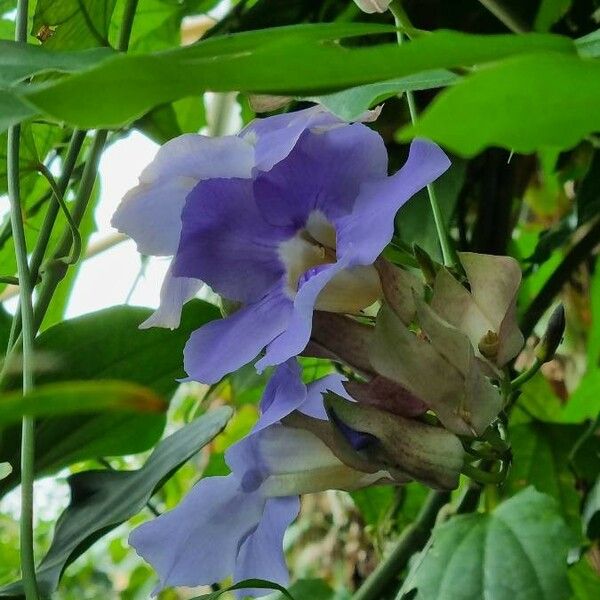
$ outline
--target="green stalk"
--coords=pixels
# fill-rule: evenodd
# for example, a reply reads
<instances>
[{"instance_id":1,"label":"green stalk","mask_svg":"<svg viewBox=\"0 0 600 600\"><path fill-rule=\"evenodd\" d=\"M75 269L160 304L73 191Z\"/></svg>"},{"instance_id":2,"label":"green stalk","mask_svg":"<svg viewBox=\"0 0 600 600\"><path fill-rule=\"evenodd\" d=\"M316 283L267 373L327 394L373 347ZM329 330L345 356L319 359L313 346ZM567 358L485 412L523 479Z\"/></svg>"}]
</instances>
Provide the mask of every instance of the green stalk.
<instances>
[{"instance_id":1,"label":"green stalk","mask_svg":"<svg viewBox=\"0 0 600 600\"><path fill-rule=\"evenodd\" d=\"M351 600L380 600L388 587L398 579L411 556L423 548L427 542L440 510L450 499L450 492L431 491L415 521L404 530L388 557L380 563L373 573L368 577L360 588L353 596Z\"/></svg>"},{"instance_id":2,"label":"green stalk","mask_svg":"<svg viewBox=\"0 0 600 600\"><path fill-rule=\"evenodd\" d=\"M22 323L22 366L23 378L22 385L23 395L31 392L34 386L33 365L33 348L35 333L33 322L32 286L27 258L27 249L24 228L20 192L19 156L20 152L20 124L9 128L7 150L7 175L12 227L19 281L19 288ZM35 569L33 530L33 485L34 473L33 466L35 451L35 424L32 417L24 416L22 422L21 465L21 507L20 530L20 552L22 576L26 599L35 600L39 599ZM27 42L28 0L18 0L15 33L15 42Z\"/></svg>"},{"instance_id":3,"label":"green stalk","mask_svg":"<svg viewBox=\"0 0 600 600\"><path fill-rule=\"evenodd\" d=\"M53 198L57 192L51 193L50 202L41 229L31 256L29 268L31 285L35 286L38 280L40 267L46 252L53 228L60 209L60 204L57 198ZM72 135L69 147L65 157L63 169L57 184L58 190L63 196L67 189L82 145L86 135L86 131L75 130ZM6 353L7 358L21 330L21 320L20 307L18 305L12 322ZM4 375L0 374L0 386ZM4 365L8 365L7 359Z\"/></svg>"},{"instance_id":4,"label":"green stalk","mask_svg":"<svg viewBox=\"0 0 600 600\"><path fill-rule=\"evenodd\" d=\"M509 29L514 33L526 33L528 30L527 26L523 23L521 19L515 15L505 6L498 0L479 0L481 4Z\"/></svg>"},{"instance_id":5,"label":"green stalk","mask_svg":"<svg viewBox=\"0 0 600 600\"><path fill-rule=\"evenodd\" d=\"M118 43L118 49L123 52L127 51L129 44L134 19L138 4L138 0L127 0L124 10L124 13Z\"/></svg>"},{"instance_id":6,"label":"green stalk","mask_svg":"<svg viewBox=\"0 0 600 600\"><path fill-rule=\"evenodd\" d=\"M446 266L452 266L454 263L454 255L446 230L434 185L428 183L427 191L439 242L444 264ZM391 3L389 8L394 17L396 26L398 28L397 35L398 44L401 45L404 41L404 37L401 29L412 29L412 24L409 22L400 0L395 0ZM410 90L405 92L412 124L414 124L418 117L418 113L413 94Z\"/></svg>"},{"instance_id":7,"label":"green stalk","mask_svg":"<svg viewBox=\"0 0 600 600\"><path fill-rule=\"evenodd\" d=\"M62 259L69 254L73 240L71 229L67 227L63 234L44 271L35 308L34 319L35 328L39 328L47 311L56 288L65 275L68 267ZM78 228L84 215L92 193L97 173L98 165L108 134L107 130L98 130L96 134L87 160L82 175L76 199L71 214L72 221Z\"/></svg>"}]
</instances>

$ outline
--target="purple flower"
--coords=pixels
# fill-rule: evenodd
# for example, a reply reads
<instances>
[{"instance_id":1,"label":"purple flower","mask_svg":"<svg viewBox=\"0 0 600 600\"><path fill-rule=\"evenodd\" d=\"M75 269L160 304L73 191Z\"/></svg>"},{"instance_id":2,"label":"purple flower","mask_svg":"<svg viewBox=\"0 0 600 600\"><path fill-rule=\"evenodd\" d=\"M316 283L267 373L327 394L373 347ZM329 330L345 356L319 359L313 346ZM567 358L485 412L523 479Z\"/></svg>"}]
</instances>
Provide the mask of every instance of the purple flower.
<instances>
[{"instance_id":1,"label":"purple flower","mask_svg":"<svg viewBox=\"0 0 600 600\"><path fill-rule=\"evenodd\" d=\"M185 369L192 379L212 383L252 360L266 347L266 355L256 363L257 369L281 363L303 351L310 338L313 309L357 314L381 296L379 277L372 264L392 237L394 216L399 207L419 190L442 173L450 163L439 147L423 141L413 142L407 164L395 176L387 177L387 155L381 137L361 123L304 132L288 156L266 173L260 173L253 179L216 179L200 182L188 196L182 215L182 232L172 271L176 276L203 280L223 297L242 303L242 308L227 318L210 323L192 334L185 351Z\"/></svg>"},{"instance_id":2,"label":"purple flower","mask_svg":"<svg viewBox=\"0 0 600 600\"><path fill-rule=\"evenodd\" d=\"M326 445L308 431L282 426L278 421L296 409L318 418L325 415L321 393L330 389L344 394L341 375L329 375L306 386L301 382L299 367L294 359L281 365L276 371L265 392L261 405L262 416L249 436L230 448L226 454L226 461L232 472L227 476L202 479L175 509L137 528L130 536L130 543L142 557L154 567L160 578L159 588L182 585L193 586L214 583L232 575L235 582L251 578L260 578L287 585L288 573L283 553L283 534L299 512L299 494L333 488L354 489L382 479L386 474L358 471L340 462ZM244 590L240 596L252 593L259 596L269 592L264 590Z\"/></svg>"},{"instance_id":3,"label":"purple flower","mask_svg":"<svg viewBox=\"0 0 600 600\"><path fill-rule=\"evenodd\" d=\"M208 284L222 297L241 304L241 309L225 319L212 322L193 333L185 349L185 368L190 378L210 384L252 360L266 347L266 355L256 363L257 369L279 364L302 351L310 339L313 310L356 314L382 296L379 277L373 263L392 237L394 214L408 199L447 169L450 161L436 145L418 139L412 144L406 165L393 176L387 177L387 155L382 138L363 124L344 125L328 113L316 108L257 121L239 137L223 138L231 148L216 160L207 150L199 160L204 168L207 161L213 165L213 172L204 171L193 186L188 170L185 202L178 193L176 206L170 210L181 217L181 227L170 226L169 244L162 249L173 253L173 239L179 239L176 255L163 289L163 301L157 315L152 316L150 323L177 324L182 303L196 291L199 280ZM161 222L170 222L156 210L153 222L148 214L140 220L142 200L153 197L144 186L144 173L141 184L125 199L113 222L122 230L137 235L138 245L147 252L161 249L153 245ZM169 173L163 179L180 185L184 162L168 156L157 163L176 163L176 167L154 168L157 180L149 186L156 190L163 170ZM253 152L248 153L249 141L255 141Z\"/></svg>"},{"instance_id":4,"label":"purple flower","mask_svg":"<svg viewBox=\"0 0 600 600\"><path fill-rule=\"evenodd\" d=\"M150 165L141 173L139 185L127 193L112 219L112 225L135 240L141 254L158 256L172 256L177 252L181 230L181 213L187 196L199 181L215 178L251 178L254 171L267 171L289 154L305 130L340 123L338 119L318 105L305 110L254 121L238 135L214 138L193 134L186 134L172 140L163 145ZM160 307L141 327L155 326L176 328L179 324L182 305L198 292L203 282L193 278L174 277L170 268L163 282ZM371 111L364 114L365 121L375 118L379 111Z\"/></svg>"}]
</instances>

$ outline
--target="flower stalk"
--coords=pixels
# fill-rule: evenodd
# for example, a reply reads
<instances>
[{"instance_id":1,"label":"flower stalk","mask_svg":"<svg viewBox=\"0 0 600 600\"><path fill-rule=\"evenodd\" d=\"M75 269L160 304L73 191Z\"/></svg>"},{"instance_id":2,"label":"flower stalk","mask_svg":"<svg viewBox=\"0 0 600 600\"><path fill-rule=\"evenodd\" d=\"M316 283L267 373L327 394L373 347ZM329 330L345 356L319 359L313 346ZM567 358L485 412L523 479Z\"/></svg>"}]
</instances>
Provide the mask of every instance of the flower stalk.
<instances>
[{"instance_id":1,"label":"flower stalk","mask_svg":"<svg viewBox=\"0 0 600 600\"><path fill-rule=\"evenodd\" d=\"M435 188L433 183L427 184L427 191L442 255L443 261L445 266L454 266L453 251L446 230ZM409 22L400 0L394 0L388 8L393 15L398 29L397 34L398 45L404 44L404 36L402 29L413 28ZM405 94L412 124L416 122L418 115L416 104L412 92L407 90Z\"/></svg>"}]
</instances>

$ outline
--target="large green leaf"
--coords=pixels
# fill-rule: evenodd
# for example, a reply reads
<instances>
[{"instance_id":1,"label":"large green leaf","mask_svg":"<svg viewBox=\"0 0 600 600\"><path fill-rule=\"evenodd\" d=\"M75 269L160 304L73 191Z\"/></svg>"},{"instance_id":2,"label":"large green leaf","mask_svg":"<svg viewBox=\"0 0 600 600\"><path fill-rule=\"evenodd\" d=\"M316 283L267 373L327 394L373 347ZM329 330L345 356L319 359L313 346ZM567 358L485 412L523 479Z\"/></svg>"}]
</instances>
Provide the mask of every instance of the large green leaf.
<instances>
[{"instance_id":1,"label":"large green leaf","mask_svg":"<svg viewBox=\"0 0 600 600\"><path fill-rule=\"evenodd\" d=\"M417 600L480 600L487 597L496 600L564 600L569 597L570 589L567 574L567 556L572 538L568 528L560 516L556 502L550 497L529 488L498 506L492 513L456 516L434 529L431 545L410 572L403 592L417 588Z\"/></svg>"},{"instance_id":2,"label":"large green leaf","mask_svg":"<svg viewBox=\"0 0 600 600\"><path fill-rule=\"evenodd\" d=\"M382 30L362 24L324 24L287 27L243 33L221 38L213 38L189 47L150 55L121 55L110 58L83 72L38 86L22 87L22 95L43 112L83 127L116 126L141 115L156 105L205 91L246 91L291 94L314 94L432 70L487 62L518 54L537 52L575 53L573 42L566 38L541 34L485 36L471 35L448 31L439 31L399 47L395 44L349 48L330 43L332 39Z\"/></svg>"},{"instance_id":3,"label":"large green leaf","mask_svg":"<svg viewBox=\"0 0 600 600\"><path fill-rule=\"evenodd\" d=\"M510 437L513 454L513 461L510 473L504 490L507 495L512 495L531 484L540 492L550 495L557 501L563 516L575 532L579 533L581 529L581 520L579 514L580 497L576 490L575 478L569 466L569 455L579 435L579 428L567 425L552 425L544 423L534 422L510 428Z\"/></svg>"},{"instance_id":4,"label":"large green leaf","mask_svg":"<svg viewBox=\"0 0 600 600\"><path fill-rule=\"evenodd\" d=\"M600 63L590 60L558 53L548 53L512 58L479 71L438 96L415 125L404 131L405 139L414 135L430 138L465 156L472 156L487 146L499 146L522 153L530 153L539 148L550 146L563 149L572 147L588 134L600 130L600 112L596 109L600 98Z\"/></svg>"},{"instance_id":5,"label":"large green leaf","mask_svg":"<svg viewBox=\"0 0 600 600\"><path fill-rule=\"evenodd\" d=\"M52 51L42 47L9 41L0 40L0 87L4 87L36 74L52 72L71 72L88 68L102 60L114 55L113 51L106 48L64 52Z\"/></svg>"},{"instance_id":6,"label":"large green leaf","mask_svg":"<svg viewBox=\"0 0 600 600\"><path fill-rule=\"evenodd\" d=\"M51 546L39 565L37 571L38 584L43 595L50 595L57 587L60 577L66 566L78 557L98 539L120 524L140 512L152 496L179 467L217 435L225 426L232 413L232 408L221 407L193 421L159 443L142 468L132 471L85 471L70 476L68 480L71 490L71 502L57 522ZM17 583L0 589L0 597L21 597L21 584Z\"/></svg>"},{"instance_id":7,"label":"large green leaf","mask_svg":"<svg viewBox=\"0 0 600 600\"><path fill-rule=\"evenodd\" d=\"M217 307L195 299L187 304L183 312L181 326L175 331L161 329L139 330L138 325L149 316L150 310L124 306L111 308L64 322L49 329L37 339L37 349L60 366L56 372L40 374L39 384L77 379L119 379L148 387L161 396L168 398L178 387L177 378L183 376L182 361L183 347L191 332L205 323L220 316ZM164 415L107 414L100 414L41 419L36 422L36 475L53 472L73 462L101 456L132 454L149 449L159 438L164 427ZM15 472L0 483L0 495L18 483L19 473L16 467L19 463L20 427L12 427L3 431L0 437L0 462L6 461L15 466Z\"/></svg>"},{"instance_id":8,"label":"large green leaf","mask_svg":"<svg viewBox=\"0 0 600 600\"><path fill-rule=\"evenodd\" d=\"M25 119L35 114L35 110L29 106L15 94L8 90L0 89L0 132L3 131Z\"/></svg>"},{"instance_id":9,"label":"large green leaf","mask_svg":"<svg viewBox=\"0 0 600 600\"><path fill-rule=\"evenodd\" d=\"M108 45L108 35L109 27L116 0L59 0L37 0L33 21L33 34L43 27L54 27L54 34L44 43L45 47L62 50L86 48Z\"/></svg>"},{"instance_id":10,"label":"large green leaf","mask_svg":"<svg viewBox=\"0 0 600 600\"><path fill-rule=\"evenodd\" d=\"M0 425L4 425L19 422L24 415L40 417L69 414L92 413L99 411L150 412L161 412L167 409L166 403L148 388L127 382L110 380L98 380L94 381L73 381L42 385L37 387L30 393L24 396L19 392L10 392L0 395Z\"/></svg>"}]
</instances>

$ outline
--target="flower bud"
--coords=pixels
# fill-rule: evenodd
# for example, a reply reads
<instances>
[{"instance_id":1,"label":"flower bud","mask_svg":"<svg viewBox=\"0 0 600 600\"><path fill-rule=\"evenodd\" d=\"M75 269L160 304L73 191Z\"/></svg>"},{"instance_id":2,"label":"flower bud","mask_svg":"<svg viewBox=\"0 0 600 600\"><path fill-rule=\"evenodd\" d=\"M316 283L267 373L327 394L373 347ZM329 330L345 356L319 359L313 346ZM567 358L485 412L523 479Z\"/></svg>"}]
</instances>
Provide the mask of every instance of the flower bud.
<instances>
[{"instance_id":1,"label":"flower bud","mask_svg":"<svg viewBox=\"0 0 600 600\"><path fill-rule=\"evenodd\" d=\"M354 0L357 5L362 11L370 14L375 12L382 13L386 11L391 3L392 0Z\"/></svg>"},{"instance_id":2,"label":"flower bud","mask_svg":"<svg viewBox=\"0 0 600 600\"><path fill-rule=\"evenodd\" d=\"M536 348L536 357L542 364L552 360L556 351L562 340L566 325L565 312L563 304L559 304L552 314L549 321L545 332L542 338Z\"/></svg>"}]
</instances>

